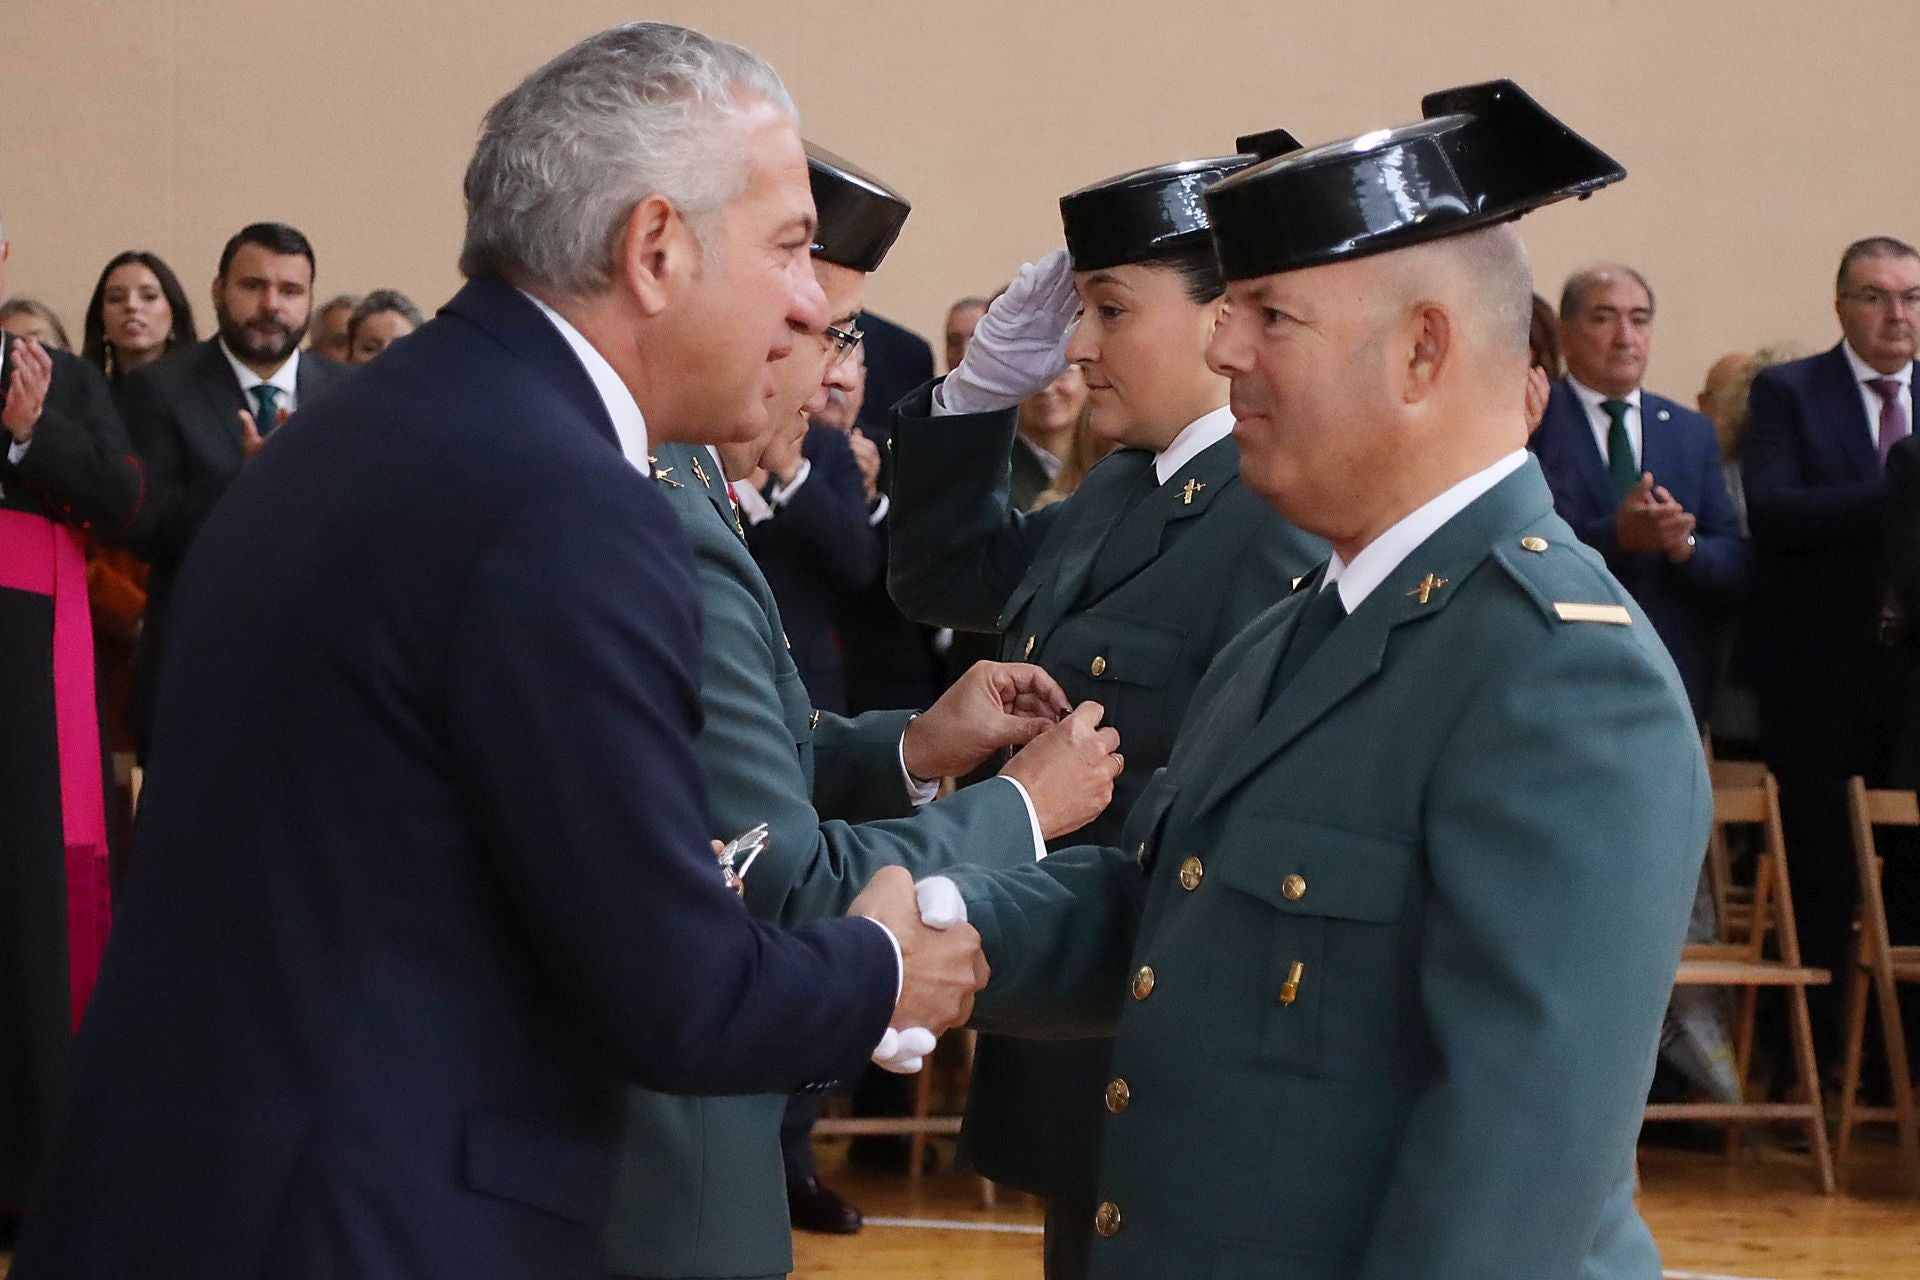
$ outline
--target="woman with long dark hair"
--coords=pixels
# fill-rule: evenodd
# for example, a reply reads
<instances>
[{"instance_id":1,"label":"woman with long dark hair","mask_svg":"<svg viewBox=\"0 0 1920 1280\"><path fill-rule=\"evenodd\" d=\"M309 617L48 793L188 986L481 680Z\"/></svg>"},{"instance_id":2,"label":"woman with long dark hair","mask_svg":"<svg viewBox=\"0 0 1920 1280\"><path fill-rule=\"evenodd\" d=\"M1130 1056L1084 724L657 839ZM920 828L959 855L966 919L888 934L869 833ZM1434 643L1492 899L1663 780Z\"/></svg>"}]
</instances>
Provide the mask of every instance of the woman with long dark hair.
<instances>
[{"instance_id":1,"label":"woman with long dark hair","mask_svg":"<svg viewBox=\"0 0 1920 1280\"><path fill-rule=\"evenodd\" d=\"M83 327L82 355L106 375L117 391L125 375L198 338L192 308L174 271L152 252L129 250L114 256L102 270L88 304Z\"/></svg>"}]
</instances>

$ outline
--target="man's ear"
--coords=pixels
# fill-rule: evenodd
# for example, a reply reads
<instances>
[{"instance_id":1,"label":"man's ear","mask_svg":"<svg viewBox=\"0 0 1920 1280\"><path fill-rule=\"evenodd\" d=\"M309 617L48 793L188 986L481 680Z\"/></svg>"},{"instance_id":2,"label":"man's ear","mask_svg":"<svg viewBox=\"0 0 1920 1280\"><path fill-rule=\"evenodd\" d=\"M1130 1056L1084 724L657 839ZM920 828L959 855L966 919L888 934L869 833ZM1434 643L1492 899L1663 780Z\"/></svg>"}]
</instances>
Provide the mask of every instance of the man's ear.
<instances>
[{"instance_id":1,"label":"man's ear","mask_svg":"<svg viewBox=\"0 0 1920 1280\"><path fill-rule=\"evenodd\" d=\"M1459 337L1455 321L1445 307L1435 302L1421 302L1413 307L1402 327L1402 334L1409 339L1402 398L1409 404L1421 402L1429 397L1452 359L1456 358Z\"/></svg>"},{"instance_id":2,"label":"man's ear","mask_svg":"<svg viewBox=\"0 0 1920 1280\"><path fill-rule=\"evenodd\" d=\"M698 269L700 249L691 229L676 208L662 197L653 194L636 205L629 216L621 242L620 273L644 316L659 315L670 299Z\"/></svg>"}]
</instances>

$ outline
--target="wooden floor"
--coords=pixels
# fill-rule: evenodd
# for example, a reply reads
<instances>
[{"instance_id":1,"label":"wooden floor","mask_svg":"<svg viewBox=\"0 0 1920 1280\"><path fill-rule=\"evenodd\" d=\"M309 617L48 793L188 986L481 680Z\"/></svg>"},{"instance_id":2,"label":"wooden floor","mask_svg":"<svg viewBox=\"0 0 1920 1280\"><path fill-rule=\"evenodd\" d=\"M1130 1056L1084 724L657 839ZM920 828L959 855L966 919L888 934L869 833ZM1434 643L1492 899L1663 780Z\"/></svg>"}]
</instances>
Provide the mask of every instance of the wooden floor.
<instances>
[{"instance_id":1,"label":"wooden floor","mask_svg":"<svg viewBox=\"0 0 1920 1280\"><path fill-rule=\"evenodd\" d=\"M1660 1244L1669 1280L1920 1280L1920 1199L1897 1194L1890 1148L1868 1147L1852 1166L1848 1193L1828 1198L1815 1192L1803 1157L1777 1151L1749 1152L1730 1162L1719 1156L1647 1149L1642 1156L1642 1210ZM837 1152L822 1149L823 1178L866 1210L870 1223L859 1236L841 1238L800 1235L796 1239L796 1276L801 1280L1040 1280L1038 1202L1019 1194L1002 1192L996 1211L982 1211L975 1179L951 1175L933 1176L914 1186L904 1179L852 1174L841 1168Z\"/></svg>"},{"instance_id":2,"label":"wooden floor","mask_svg":"<svg viewBox=\"0 0 1920 1280\"><path fill-rule=\"evenodd\" d=\"M1646 1150L1642 1158L1642 1209L1663 1251L1668 1280L1920 1280L1920 1199L1897 1194L1891 1148L1868 1146L1851 1167L1847 1193L1825 1198L1812 1190L1804 1158L1777 1151L1750 1152L1731 1162L1715 1155ZM1040 1280L1040 1212L1036 1200L1003 1190L996 1210L982 1210L976 1179L949 1173L919 1181L848 1172L837 1144L822 1144L821 1163L824 1179L863 1207L869 1224L857 1237L796 1236L796 1278L805 1280ZM0 1253L0 1278L10 1259Z\"/></svg>"}]
</instances>

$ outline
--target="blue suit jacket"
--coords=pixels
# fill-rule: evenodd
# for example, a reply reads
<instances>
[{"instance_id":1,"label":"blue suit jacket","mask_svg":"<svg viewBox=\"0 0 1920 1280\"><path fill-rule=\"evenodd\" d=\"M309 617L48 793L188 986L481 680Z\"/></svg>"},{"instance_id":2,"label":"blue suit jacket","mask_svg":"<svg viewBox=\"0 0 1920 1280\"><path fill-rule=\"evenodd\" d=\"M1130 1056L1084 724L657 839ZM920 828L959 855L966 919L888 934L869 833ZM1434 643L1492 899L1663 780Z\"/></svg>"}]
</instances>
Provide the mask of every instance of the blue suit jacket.
<instances>
[{"instance_id":1,"label":"blue suit jacket","mask_svg":"<svg viewBox=\"0 0 1920 1280\"><path fill-rule=\"evenodd\" d=\"M1844 707L1847 715L1865 691L1859 675L1873 668L1874 628L1886 594L1886 552L1880 505L1885 485L1863 403L1844 351L1838 345L1827 352L1764 370L1754 380L1741 462L1755 556L1755 596L1751 627L1743 645L1743 661L1761 695L1809 707Z\"/></svg>"},{"instance_id":2,"label":"blue suit jacket","mask_svg":"<svg viewBox=\"0 0 1920 1280\"><path fill-rule=\"evenodd\" d=\"M1602 554L1608 567L1642 606L1682 675L1696 718L1704 716L1712 691L1719 630L1736 593L1746 584L1750 556L1726 485L1713 424L1703 414L1642 390L1642 467L1697 519L1695 555L1685 564L1675 566L1660 552L1627 552L1617 548L1615 517L1620 504L1584 408L1568 379L1554 382L1546 413L1530 444L1548 480L1557 512L1584 542Z\"/></svg>"},{"instance_id":3,"label":"blue suit jacket","mask_svg":"<svg viewBox=\"0 0 1920 1280\"><path fill-rule=\"evenodd\" d=\"M471 283L435 320L290 421L231 487L199 534L180 581L130 885L76 1051L64 1127L13 1268L19 1278L597 1277L628 1080L663 1090L712 1093L782 1090L849 1074L885 1027L895 995L892 947L869 922L837 920L789 934L753 921L719 880L698 761L697 600L677 519L622 453L591 382L557 331L514 289Z\"/></svg>"},{"instance_id":4,"label":"blue suit jacket","mask_svg":"<svg viewBox=\"0 0 1920 1280\"><path fill-rule=\"evenodd\" d=\"M849 713L845 665L834 625L834 614L878 580L881 564L880 531L871 524L858 465L847 439L832 427L810 423L802 452L812 465L808 479L770 519L747 527L747 542L778 603L793 656L813 706L842 716Z\"/></svg>"}]
</instances>

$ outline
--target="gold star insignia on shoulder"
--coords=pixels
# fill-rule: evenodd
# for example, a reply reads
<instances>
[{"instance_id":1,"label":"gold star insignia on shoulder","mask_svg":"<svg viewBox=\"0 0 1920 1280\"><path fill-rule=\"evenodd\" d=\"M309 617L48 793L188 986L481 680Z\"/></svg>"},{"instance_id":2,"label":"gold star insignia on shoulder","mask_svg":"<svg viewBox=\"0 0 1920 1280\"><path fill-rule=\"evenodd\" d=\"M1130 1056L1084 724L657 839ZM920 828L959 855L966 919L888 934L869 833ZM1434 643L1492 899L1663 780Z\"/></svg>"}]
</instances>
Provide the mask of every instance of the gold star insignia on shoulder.
<instances>
[{"instance_id":1,"label":"gold star insignia on shoulder","mask_svg":"<svg viewBox=\"0 0 1920 1280\"><path fill-rule=\"evenodd\" d=\"M1183 496L1181 504L1191 506L1196 494L1207 487L1204 482L1190 478L1186 482L1181 491Z\"/></svg>"},{"instance_id":2,"label":"gold star insignia on shoulder","mask_svg":"<svg viewBox=\"0 0 1920 1280\"><path fill-rule=\"evenodd\" d=\"M703 486L710 486L711 482L697 457L691 461L691 468L694 475Z\"/></svg>"},{"instance_id":3,"label":"gold star insignia on shoulder","mask_svg":"<svg viewBox=\"0 0 1920 1280\"><path fill-rule=\"evenodd\" d=\"M1448 579L1436 576L1429 572L1415 588L1405 593L1407 598L1413 598L1423 605L1428 603L1433 593L1448 584Z\"/></svg>"},{"instance_id":4,"label":"gold star insignia on shoulder","mask_svg":"<svg viewBox=\"0 0 1920 1280\"><path fill-rule=\"evenodd\" d=\"M674 468L660 466L656 456L649 454L648 459L653 475L656 480L673 488L685 488L682 483L671 478L671 474Z\"/></svg>"}]
</instances>

